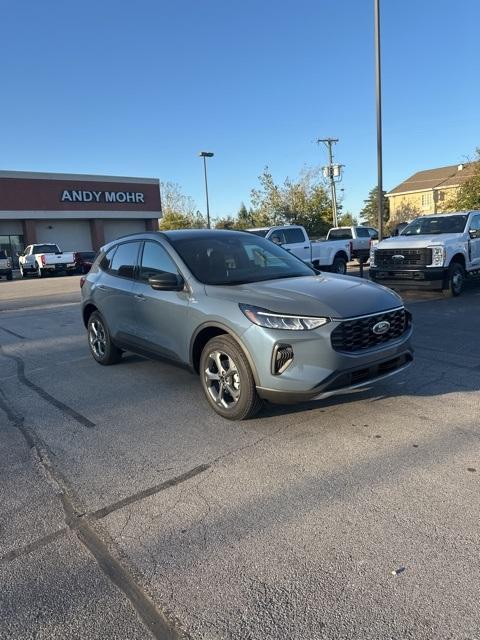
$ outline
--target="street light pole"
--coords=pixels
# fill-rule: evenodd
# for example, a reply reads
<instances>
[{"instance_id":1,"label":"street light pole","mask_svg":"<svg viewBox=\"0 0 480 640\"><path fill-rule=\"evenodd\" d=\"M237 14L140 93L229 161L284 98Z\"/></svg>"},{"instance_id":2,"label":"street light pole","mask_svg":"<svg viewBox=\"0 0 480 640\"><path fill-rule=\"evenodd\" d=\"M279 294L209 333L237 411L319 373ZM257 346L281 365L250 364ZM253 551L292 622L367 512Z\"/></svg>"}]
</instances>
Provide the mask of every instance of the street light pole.
<instances>
[{"instance_id":1,"label":"street light pole","mask_svg":"<svg viewBox=\"0 0 480 640\"><path fill-rule=\"evenodd\" d=\"M211 225L210 220L209 199L208 192L207 167L206 166L206 158L209 157L209 158L214 156L214 152L207 152L201 151L198 155L203 158L204 170L205 189L206 195L207 222L207 226L210 230Z\"/></svg>"},{"instance_id":2,"label":"street light pole","mask_svg":"<svg viewBox=\"0 0 480 640\"><path fill-rule=\"evenodd\" d=\"M381 87L381 58L380 35L380 9L379 0L374 0L374 28L375 50L375 65L376 87L376 114L377 136L377 169L378 173L377 186L378 225L379 231L379 240L383 238L384 217L383 208L383 172L382 149L382 110Z\"/></svg>"}]
</instances>

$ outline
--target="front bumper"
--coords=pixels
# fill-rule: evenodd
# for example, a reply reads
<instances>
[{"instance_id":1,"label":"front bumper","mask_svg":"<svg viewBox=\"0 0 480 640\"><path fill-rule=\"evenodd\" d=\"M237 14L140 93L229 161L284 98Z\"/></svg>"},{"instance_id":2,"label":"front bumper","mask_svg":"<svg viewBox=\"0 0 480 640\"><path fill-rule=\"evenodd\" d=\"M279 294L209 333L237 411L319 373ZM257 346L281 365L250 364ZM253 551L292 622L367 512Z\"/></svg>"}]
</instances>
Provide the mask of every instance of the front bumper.
<instances>
[{"instance_id":1,"label":"front bumper","mask_svg":"<svg viewBox=\"0 0 480 640\"><path fill-rule=\"evenodd\" d=\"M419 268L415 269L395 269L395 270L377 267L370 267L369 274L370 279L374 282L395 288L425 288L432 289L443 288L443 284L446 276L446 271L444 267Z\"/></svg>"},{"instance_id":2,"label":"front bumper","mask_svg":"<svg viewBox=\"0 0 480 640\"><path fill-rule=\"evenodd\" d=\"M386 376L401 371L413 361L413 350L410 344L412 330L410 326L398 339L393 339L373 348L363 349L354 352L338 351L332 347L331 334L340 321L333 321L328 324L313 331L286 331L265 329L253 325L242 334L242 341L247 350L252 355L258 394L263 398L277 403L295 402L323 397L352 388L369 384ZM281 374L275 375L272 370L272 354L279 343L291 345L294 355L292 362Z\"/></svg>"}]
</instances>

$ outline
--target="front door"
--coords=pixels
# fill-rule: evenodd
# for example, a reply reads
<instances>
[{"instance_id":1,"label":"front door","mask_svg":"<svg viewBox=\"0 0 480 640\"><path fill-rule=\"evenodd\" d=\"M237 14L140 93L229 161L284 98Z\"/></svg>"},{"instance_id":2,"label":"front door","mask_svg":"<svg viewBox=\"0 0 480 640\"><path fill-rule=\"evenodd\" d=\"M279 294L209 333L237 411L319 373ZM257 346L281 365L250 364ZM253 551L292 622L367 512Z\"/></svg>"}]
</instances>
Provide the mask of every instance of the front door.
<instances>
[{"instance_id":1,"label":"front door","mask_svg":"<svg viewBox=\"0 0 480 640\"><path fill-rule=\"evenodd\" d=\"M303 230L300 227L284 228L285 243L284 248L285 248L303 261L307 262L311 260L311 250L310 241L306 238Z\"/></svg>"},{"instance_id":2,"label":"front door","mask_svg":"<svg viewBox=\"0 0 480 640\"><path fill-rule=\"evenodd\" d=\"M470 236L469 243L469 252L470 260L472 267L476 269L480 268L480 214L473 216L470 225L470 231L475 232Z\"/></svg>"},{"instance_id":3,"label":"front door","mask_svg":"<svg viewBox=\"0 0 480 640\"><path fill-rule=\"evenodd\" d=\"M135 341L139 348L174 360L187 361L189 342L185 328L190 298L189 291L162 291L154 290L148 283L148 278L165 272L177 274L178 270L173 260L162 245L154 240L147 240L144 244L139 267L138 276L133 289L135 309Z\"/></svg>"}]
</instances>

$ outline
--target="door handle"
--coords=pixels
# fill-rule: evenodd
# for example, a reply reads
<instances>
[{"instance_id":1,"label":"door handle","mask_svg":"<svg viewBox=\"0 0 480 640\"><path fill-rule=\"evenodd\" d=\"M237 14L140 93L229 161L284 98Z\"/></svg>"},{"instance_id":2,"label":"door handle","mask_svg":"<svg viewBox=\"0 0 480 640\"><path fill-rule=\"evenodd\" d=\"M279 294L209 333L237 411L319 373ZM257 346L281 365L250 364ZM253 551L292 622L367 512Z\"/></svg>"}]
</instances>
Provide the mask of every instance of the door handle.
<instances>
[{"instance_id":1,"label":"door handle","mask_svg":"<svg viewBox=\"0 0 480 640\"><path fill-rule=\"evenodd\" d=\"M302 248L307 249L309 248L309 246L305 246Z\"/></svg>"},{"instance_id":2,"label":"door handle","mask_svg":"<svg viewBox=\"0 0 480 640\"><path fill-rule=\"evenodd\" d=\"M135 294L134 298L135 297L138 301L146 301L147 299L145 295L141 294Z\"/></svg>"},{"instance_id":3,"label":"door handle","mask_svg":"<svg viewBox=\"0 0 480 640\"><path fill-rule=\"evenodd\" d=\"M97 288L102 291L107 291L108 289L109 288L104 285L97 285Z\"/></svg>"}]
</instances>

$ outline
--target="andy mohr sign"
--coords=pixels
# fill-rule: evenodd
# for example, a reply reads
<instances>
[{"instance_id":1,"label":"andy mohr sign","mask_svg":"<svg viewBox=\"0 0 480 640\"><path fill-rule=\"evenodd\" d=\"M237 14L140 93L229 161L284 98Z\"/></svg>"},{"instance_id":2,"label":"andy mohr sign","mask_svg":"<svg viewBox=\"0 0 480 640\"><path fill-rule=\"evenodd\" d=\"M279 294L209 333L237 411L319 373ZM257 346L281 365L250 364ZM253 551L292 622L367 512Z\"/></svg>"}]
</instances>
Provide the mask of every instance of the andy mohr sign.
<instances>
[{"instance_id":1,"label":"andy mohr sign","mask_svg":"<svg viewBox=\"0 0 480 640\"><path fill-rule=\"evenodd\" d=\"M143 192L114 191L72 190L63 190L61 194L61 202L104 203L126 203L145 204L145 197Z\"/></svg>"}]
</instances>

